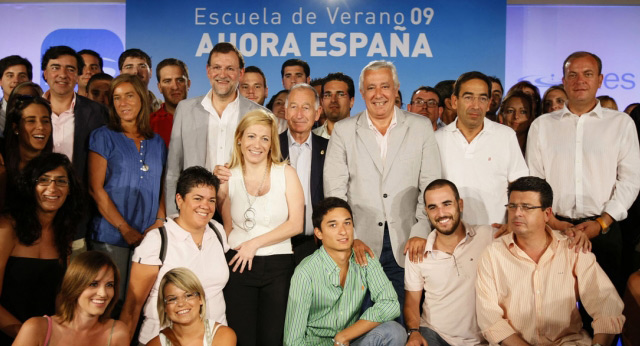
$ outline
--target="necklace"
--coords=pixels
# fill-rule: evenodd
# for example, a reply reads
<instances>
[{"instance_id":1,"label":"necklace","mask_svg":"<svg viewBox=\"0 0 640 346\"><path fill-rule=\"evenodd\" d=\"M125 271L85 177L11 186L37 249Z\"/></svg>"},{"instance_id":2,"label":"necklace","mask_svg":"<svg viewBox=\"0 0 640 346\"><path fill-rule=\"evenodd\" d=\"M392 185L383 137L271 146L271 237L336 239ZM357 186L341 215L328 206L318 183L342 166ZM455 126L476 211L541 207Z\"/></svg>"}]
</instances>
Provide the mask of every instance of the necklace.
<instances>
[{"instance_id":1,"label":"necklace","mask_svg":"<svg viewBox=\"0 0 640 346\"><path fill-rule=\"evenodd\" d=\"M244 171L243 174L243 184L249 205L247 209L244 214L245 219L243 225L246 232L250 231L254 228L256 224L255 217L255 209L252 207L260 195L263 186L266 179L267 169L268 171L268 165L265 169L262 180L260 184L256 196L252 202L244 181Z\"/></svg>"}]
</instances>

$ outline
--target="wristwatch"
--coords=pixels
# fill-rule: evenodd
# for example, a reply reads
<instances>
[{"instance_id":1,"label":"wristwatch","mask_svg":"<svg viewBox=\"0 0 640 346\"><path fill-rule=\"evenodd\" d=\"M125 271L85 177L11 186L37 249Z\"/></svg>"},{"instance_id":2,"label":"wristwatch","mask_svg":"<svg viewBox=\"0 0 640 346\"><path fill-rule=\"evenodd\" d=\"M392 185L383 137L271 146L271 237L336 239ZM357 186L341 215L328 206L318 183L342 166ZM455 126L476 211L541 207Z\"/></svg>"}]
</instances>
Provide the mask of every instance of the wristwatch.
<instances>
[{"instance_id":1,"label":"wristwatch","mask_svg":"<svg viewBox=\"0 0 640 346\"><path fill-rule=\"evenodd\" d=\"M412 329L408 329L407 332L407 337L410 337L413 332L419 332L419 329L417 328L410 328Z\"/></svg>"},{"instance_id":2,"label":"wristwatch","mask_svg":"<svg viewBox=\"0 0 640 346\"><path fill-rule=\"evenodd\" d=\"M609 230L610 225L607 225L601 217L597 217L595 221L599 223L601 227L601 234L607 234Z\"/></svg>"}]
</instances>

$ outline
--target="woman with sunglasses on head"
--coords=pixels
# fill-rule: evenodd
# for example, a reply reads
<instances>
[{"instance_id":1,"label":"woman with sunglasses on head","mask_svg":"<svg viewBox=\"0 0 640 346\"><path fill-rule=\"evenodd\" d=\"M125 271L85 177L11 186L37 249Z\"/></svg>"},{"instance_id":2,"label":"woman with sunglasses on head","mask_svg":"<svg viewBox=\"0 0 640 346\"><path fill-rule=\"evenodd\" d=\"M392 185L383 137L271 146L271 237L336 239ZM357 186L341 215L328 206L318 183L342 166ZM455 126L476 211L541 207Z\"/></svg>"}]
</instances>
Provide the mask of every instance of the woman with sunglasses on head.
<instances>
[{"instance_id":1,"label":"woman with sunglasses on head","mask_svg":"<svg viewBox=\"0 0 640 346\"><path fill-rule=\"evenodd\" d=\"M5 202L12 197L12 189L15 185L15 179L28 162L43 152L51 152L53 144L52 140L51 107L46 100L38 96L12 94L10 102L13 106L8 111L5 132L5 144L3 156L6 164L0 167L0 210L4 206Z\"/></svg>"},{"instance_id":2,"label":"woman with sunglasses on head","mask_svg":"<svg viewBox=\"0 0 640 346\"><path fill-rule=\"evenodd\" d=\"M226 324L225 303L222 291L229 279L229 271L225 257L228 246L222 225L211 220L216 210L216 196L219 186L219 180L208 170L198 165L186 169L180 174L176 186L175 201L180 214L168 216L162 228L151 230L139 246L135 249L132 260L130 283L120 318L128 327L133 337L141 311L144 311L144 319L141 326L138 340L141 344L145 344L158 334L163 323L156 307L157 297L163 293L160 283L165 273L176 267L187 267L199 277L205 288L207 294L199 296L207 302L203 307L203 314L212 321Z\"/></svg>"},{"instance_id":3,"label":"woman with sunglasses on head","mask_svg":"<svg viewBox=\"0 0 640 346\"><path fill-rule=\"evenodd\" d=\"M205 318L207 303L204 290L197 276L187 268L180 267L168 271L163 277L159 287L159 294L157 298L157 309L160 320L160 325L165 328L161 330L159 335L149 342L148 346L193 345L214 346L236 346L236 337L234 331L218 322Z\"/></svg>"},{"instance_id":4,"label":"woman with sunglasses on head","mask_svg":"<svg viewBox=\"0 0 640 346\"><path fill-rule=\"evenodd\" d=\"M0 216L0 331L0 345L10 345L24 321L34 316L51 315L55 313L56 295L66 267L71 250L71 243L76 227L76 222L82 213L82 205L80 186L69 160L64 154L44 153L28 162L17 180L16 194L8 205L8 213Z\"/></svg>"},{"instance_id":5,"label":"woman with sunglasses on head","mask_svg":"<svg viewBox=\"0 0 640 346\"><path fill-rule=\"evenodd\" d=\"M255 110L247 113L239 123L234 136L234 147L229 167L231 175L228 181L221 185L218 195L218 203L231 249L226 256L232 270L228 283L224 290L229 326L237 332L239 345L282 345L284 322L290 281L294 268L293 252L290 238L303 231L304 205L304 194L295 169L281 161L280 147L276 120L273 115L263 110Z\"/></svg>"},{"instance_id":6,"label":"woman with sunglasses on head","mask_svg":"<svg viewBox=\"0 0 640 346\"><path fill-rule=\"evenodd\" d=\"M109 123L93 131L90 138L88 163L89 171L89 191L96 203L99 214L93 219L89 245L90 249L108 252L119 269L123 279L120 284L120 291L126 292L130 265L133 248L139 244L147 231L161 226L165 216L164 199L162 195L162 182L164 167L166 160L166 147L162 138L151 130L149 119L149 100L146 88L138 76L123 74L113 80L110 88Z\"/></svg>"},{"instance_id":7,"label":"woman with sunglasses on head","mask_svg":"<svg viewBox=\"0 0 640 346\"><path fill-rule=\"evenodd\" d=\"M95 251L88 251L79 255L73 260L63 278L56 316L34 317L25 322L14 342L14 346L92 345L122 346L129 345L128 332L125 325L121 322L111 319L110 315L118 296L118 285L120 278L118 269L107 254Z\"/></svg>"}]
</instances>

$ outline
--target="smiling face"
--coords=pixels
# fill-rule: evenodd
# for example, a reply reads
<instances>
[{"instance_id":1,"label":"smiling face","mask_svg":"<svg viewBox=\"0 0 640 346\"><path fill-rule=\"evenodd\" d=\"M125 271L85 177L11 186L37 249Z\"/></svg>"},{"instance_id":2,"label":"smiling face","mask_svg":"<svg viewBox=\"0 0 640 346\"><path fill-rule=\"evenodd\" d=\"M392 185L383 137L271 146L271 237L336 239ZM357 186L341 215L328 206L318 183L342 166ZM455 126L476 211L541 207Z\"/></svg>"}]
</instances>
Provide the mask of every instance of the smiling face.
<instances>
[{"instance_id":1,"label":"smiling face","mask_svg":"<svg viewBox=\"0 0 640 346\"><path fill-rule=\"evenodd\" d=\"M66 186L60 186L65 184L57 181L49 182L48 185L44 184L36 183L35 190L39 211L47 213L51 212L55 212L62 207L69 193L69 185L68 187L69 180L68 175L64 167L61 166L53 170L45 173L38 179L53 179L66 182Z\"/></svg>"},{"instance_id":2,"label":"smiling face","mask_svg":"<svg viewBox=\"0 0 640 346\"><path fill-rule=\"evenodd\" d=\"M347 209L338 207L330 210L327 213L322 219L321 225L321 229L315 228L314 232L317 238L321 240L323 245L327 251L346 251L350 252L353 245L354 236L353 238L354 230L352 216Z\"/></svg>"},{"instance_id":3,"label":"smiling face","mask_svg":"<svg viewBox=\"0 0 640 346\"><path fill-rule=\"evenodd\" d=\"M522 133L527 132L530 124L530 115L525 107L525 105L520 97L511 97L506 103L503 110L501 110L506 125L512 128L517 133Z\"/></svg>"},{"instance_id":4,"label":"smiling face","mask_svg":"<svg viewBox=\"0 0 640 346\"><path fill-rule=\"evenodd\" d=\"M453 108L457 110L458 120L458 127L468 129L477 129L483 125L484 117L488 110L490 102L488 86L482 79L469 79L460 86L459 96L452 95L452 102Z\"/></svg>"},{"instance_id":5,"label":"smiling face","mask_svg":"<svg viewBox=\"0 0 640 346\"><path fill-rule=\"evenodd\" d=\"M603 75L599 74L597 62L592 56L584 56L575 58L567 62L564 68L563 82L569 103L584 104L593 102L595 105L595 96L603 81Z\"/></svg>"},{"instance_id":6,"label":"smiling face","mask_svg":"<svg viewBox=\"0 0 640 346\"><path fill-rule=\"evenodd\" d=\"M176 194L176 202L180 213L177 223L186 229L195 229L199 230L204 229L215 213L216 205L216 189L212 186L201 185L191 188L189 191L184 197L179 194Z\"/></svg>"},{"instance_id":7,"label":"smiling face","mask_svg":"<svg viewBox=\"0 0 640 346\"><path fill-rule=\"evenodd\" d=\"M25 65L13 65L6 68L0 80L0 86L3 91L3 96L5 100L8 100L11 93L15 87L19 84L24 82L29 81L27 69Z\"/></svg>"},{"instance_id":8,"label":"smiling face","mask_svg":"<svg viewBox=\"0 0 640 346\"><path fill-rule=\"evenodd\" d=\"M73 93L78 79L78 71L77 66L78 62L74 56L68 55L62 55L57 58L49 60L46 68L43 74L50 88L51 93L57 96L67 96Z\"/></svg>"},{"instance_id":9,"label":"smiling face","mask_svg":"<svg viewBox=\"0 0 640 346\"><path fill-rule=\"evenodd\" d=\"M457 200L453 191L449 186L442 186L425 192L425 211L432 225L440 234L447 235L452 234L461 227L461 215L463 208L462 200Z\"/></svg>"},{"instance_id":10,"label":"smiling face","mask_svg":"<svg viewBox=\"0 0 640 346\"><path fill-rule=\"evenodd\" d=\"M259 124L248 126L245 131L244 131L240 140L240 148L245 164L247 162L256 164L266 160L270 154L271 142L271 128L265 125Z\"/></svg>"},{"instance_id":11,"label":"smiling face","mask_svg":"<svg viewBox=\"0 0 640 346\"><path fill-rule=\"evenodd\" d=\"M238 57L235 52L230 52L228 53L213 53L207 67L207 75L210 81L214 94L222 98L226 98L231 96L236 92L239 82L243 75L244 70L240 68L240 63Z\"/></svg>"},{"instance_id":12,"label":"smiling face","mask_svg":"<svg viewBox=\"0 0 640 346\"><path fill-rule=\"evenodd\" d=\"M21 149L29 152L40 151L44 149L51 135L52 130L51 119L51 115L48 111L45 106L35 103L28 106L23 110L18 131L19 141L19 145Z\"/></svg>"},{"instance_id":13,"label":"smiling face","mask_svg":"<svg viewBox=\"0 0 640 346\"><path fill-rule=\"evenodd\" d=\"M117 114L123 124L126 123L131 123L135 124L136 122L142 106L142 100L131 83L124 82L115 87L113 94L113 104Z\"/></svg>"},{"instance_id":14,"label":"smiling face","mask_svg":"<svg viewBox=\"0 0 640 346\"><path fill-rule=\"evenodd\" d=\"M187 292L181 289L174 284L170 282L164 286L165 311L168 319L176 324L189 324L194 322L200 320L200 310L203 303L197 292Z\"/></svg>"},{"instance_id":15,"label":"smiling face","mask_svg":"<svg viewBox=\"0 0 640 346\"><path fill-rule=\"evenodd\" d=\"M360 91L365 102L368 114L372 118L382 119L391 118L393 115L395 103L395 99L397 95L398 89L394 84L392 71L388 68L382 68L375 70L368 70L364 72L363 87Z\"/></svg>"},{"instance_id":16,"label":"smiling face","mask_svg":"<svg viewBox=\"0 0 640 346\"><path fill-rule=\"evenodd\" d=\"M105 266L99 271L94 280L90 282L88 287L84 290L78 298L78 304L76 308L77 311L81 311L91 316L101 316L105 311L114 296L115 290L114 275L113 270L109 267Z\"/></svg>"},{"instance_id":17,"label":"smiling face","mask_svg":"<svg viewBox=\"0 0 640 346\"><path fill-rule=\"evenodd\" d=\"M297 88L290 92L288 99L288 104L286 110L286 117L289 129L292 133L301 134L310 133L315 121L317 121L321 112L321 109L316 109L316 98L314 93L312 90L304 88Z\"/></svg>"},{"instance_id":18,"label":"smiling face","mask_svg":"<svg viewBox=\"0 0 640 346\"><path fill-rule=\"evenodd\" d=\"M254 72L245 72L243 76L240 81L240 94L252 101L258 104L263 105L265 100L268 95L268 88L266 87L264 79L260 73Z\"/></svg>"}]
</instances>

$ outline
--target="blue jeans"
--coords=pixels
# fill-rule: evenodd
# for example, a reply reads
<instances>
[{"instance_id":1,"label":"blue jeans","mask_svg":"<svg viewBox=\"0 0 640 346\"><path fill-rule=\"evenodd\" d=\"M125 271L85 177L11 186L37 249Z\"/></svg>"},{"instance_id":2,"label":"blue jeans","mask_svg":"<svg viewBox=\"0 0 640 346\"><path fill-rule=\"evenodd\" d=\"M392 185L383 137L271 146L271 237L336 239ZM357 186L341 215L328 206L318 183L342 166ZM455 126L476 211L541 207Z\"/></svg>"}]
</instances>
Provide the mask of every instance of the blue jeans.
<instances>
[{"instance_id":1,"label":"blue jeans","mask_svg":"<svg viewBox=\"0 0 640 346\"><path fill-rule=\"evenodd\" d=\"M420 333L422 336L427 342L429 346L450 346L441 336L431 329L427 327L422 327L421 325L420 329Z\"/></svg>"},{"instance_id":2,"label":"blue jeans","mask_svg":"<svg viewBox=\"0 0 640 346\"><path fill-rule=\"evenodd\" d=\"M391 245L388 226L385 222L385 224L383 239L383 245L379 261L387 277L391 282L397 294L400 307L400 316L394 320L404 327L405 323L404 322L403 310L405 294L404 285L404 269L398 265L395 259ZM367 292L363 301L361 312L364 313L364 311L373 305L369 292Z\"/></svg>"},{"instance_id":3,"label":"blue jeans","mask_svg":"<svg viewBox=\"0 0 640 346\"><path fill-rule=\"evenodd\" d=\"M405 329L398 323L394 321L389 321L378 326L362 336L350 342L350 345L355 346L404 346L406 342L407 336Z\"/></svg>"}]
</instances>

